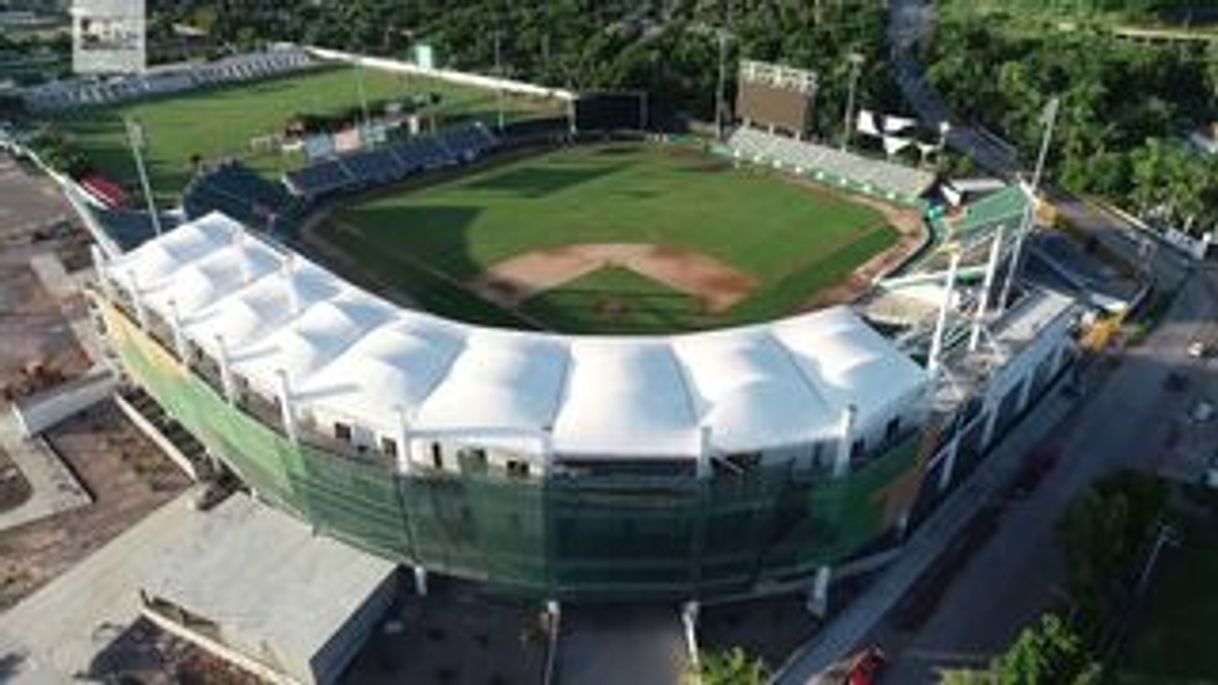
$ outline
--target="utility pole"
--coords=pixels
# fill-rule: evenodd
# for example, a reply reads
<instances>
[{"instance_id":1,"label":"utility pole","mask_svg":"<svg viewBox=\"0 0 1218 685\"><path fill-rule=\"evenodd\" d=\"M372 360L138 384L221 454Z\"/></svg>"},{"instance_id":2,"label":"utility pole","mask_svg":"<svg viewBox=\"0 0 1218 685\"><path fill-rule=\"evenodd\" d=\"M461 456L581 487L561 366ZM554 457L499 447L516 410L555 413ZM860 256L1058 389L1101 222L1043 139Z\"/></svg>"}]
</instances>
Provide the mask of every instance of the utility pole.
<instances>
[{"instance_id":1,"label":"utility pole","mask_svg":"<svg viewBox=\"0 0 1218 685\"><path fill-rule=\"evenodd\" d=\"M146 143L146 137L142 126L135 118L125 118L128 141L132 150L141 184L156 236L162 235L162 228L153 197L142 154Z\"/></svg>"},{"instance_id":2,"label":"utility pole","mask_svg":"<svg viewBox=\"0 0 1218 685\"><path fill-rule=\"evenodd\" d=\"M841 150L845 151L848 146L853 128L853 112L855 103L857 83L865 57L859 52L851 52L848 58L850 65L850 74L847 103L844 118L844 131L841 146Z\"/></svg>"}]
</instances>

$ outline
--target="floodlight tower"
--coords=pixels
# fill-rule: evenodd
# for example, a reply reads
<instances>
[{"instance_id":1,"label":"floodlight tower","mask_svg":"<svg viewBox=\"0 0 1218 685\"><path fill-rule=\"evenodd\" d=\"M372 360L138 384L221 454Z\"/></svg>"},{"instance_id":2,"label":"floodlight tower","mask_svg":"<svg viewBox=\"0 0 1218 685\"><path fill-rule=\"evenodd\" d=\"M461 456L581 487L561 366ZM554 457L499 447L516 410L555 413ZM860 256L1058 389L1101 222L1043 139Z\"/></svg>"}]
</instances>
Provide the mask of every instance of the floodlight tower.
<instances>
[{"instance_id":1,"label":"floodlight tower","mask_svg":"<svg viewBox=\"0 0 1218 685\"><path fill-rule=\"evenodd\" d=\"M501 31L495 31L494 36L494 68L497 79L502 80L503 76L501 61ZM499 131L503 131L505 124L504 101L504 93L502 83L498 83L496 88L497 98L497 126Z\"/></svg>"},{"instance_id":2,"label":"floodlight tower","mask_svg":"<svg viewBox=\"0 0 1218 685\"><path fill-rule=\"evenodd\" d=\"M1035 223L1035 211L1038 200L1038 193L1060 106L1060 98L1054 97L1049 101L1040 118L1045 128L1031 186L1021 183L1021 187L1027 196L1029 205L1021 225L1017 231L1016 238L1009 266L998 303L998 310L1004 310L1008 301L1015 277L1021 266L1024 240Z\"/></svg>"},{"instance_id":3,"label":"floodlight tower","mask_svg":"<svg viewBox=\"0 0 1218 685\"><path fill-rule=\"evenodd\" d=\"M849 54L850 73L847 102L844 117L844 129L841 147L843 151L847 149L850 140L853 127L853 112L855 103L857 83L861 71L861 67L865 60L865 56L855 50Z\"/></svg>"},{"instance_id":4,"label":"floodlight tower","mask_svg":"<svg viewBox=\"0 0 1218 685\"><path fill-rule=\"evenodd\" d=\"M156 236L162 235L162 228L156 208L147 174L143 157L143 150L146 145L146 138L144 129L141 123L133 117L129 117L124 120L128 141L132 151L151 220Z\"/></svg>"}]
</instances>

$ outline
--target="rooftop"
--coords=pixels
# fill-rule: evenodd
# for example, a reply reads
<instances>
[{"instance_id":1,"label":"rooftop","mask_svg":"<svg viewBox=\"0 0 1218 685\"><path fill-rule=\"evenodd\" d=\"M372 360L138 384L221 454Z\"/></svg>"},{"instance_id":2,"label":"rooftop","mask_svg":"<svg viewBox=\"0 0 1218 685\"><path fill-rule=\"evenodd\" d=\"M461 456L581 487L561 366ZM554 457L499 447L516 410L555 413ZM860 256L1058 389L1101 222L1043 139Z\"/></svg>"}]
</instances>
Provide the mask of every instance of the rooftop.
<instances>
[{"instance_id":1,"label":"rooftop","mask_svg":"<svg viewBox=\"0 0 1218 685\"><path fill-rule=\"evenodd\" d=\"M397 307L353 286L323 268L262 241L225 216L213 212L109 262L106 273L168 323L179 319L184 336L215 358L226 355L234 371L264 396L276 394L279 370L287 372L297 410L315 415L351 417L352 423L383 435L395 436L403 418L413 431L465 431L484 444L491 434L513 443L551 441L555 451L564 456L697 457L707 448L725 452L786 446L835 435L844 408L856 404L860 428L887 420L921 392L927 378L923 369L847 307L835 307L760 325L672 336L574 336L479 327Z\"/></svg>"}]
</instances>

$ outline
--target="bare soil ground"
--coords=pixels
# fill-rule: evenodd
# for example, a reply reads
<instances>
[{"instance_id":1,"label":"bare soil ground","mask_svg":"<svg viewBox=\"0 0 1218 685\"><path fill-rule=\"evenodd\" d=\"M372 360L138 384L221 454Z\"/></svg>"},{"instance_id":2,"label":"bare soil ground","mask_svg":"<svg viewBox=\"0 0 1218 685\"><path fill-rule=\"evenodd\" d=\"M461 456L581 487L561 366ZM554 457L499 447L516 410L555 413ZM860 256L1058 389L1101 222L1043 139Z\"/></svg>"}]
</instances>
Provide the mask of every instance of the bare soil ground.
<instances>
[{"instance_id":1,"label":"bare soil ground","mask_svg":"<svg viewBox=\"0 0 1218 685\"><path fill-rule=\"evenodd\" d=\"M141 519L148 513L186 488L190 482L112 403L106 402L51 429L46 436L49 443L60 455L94 497L93 504L11 529L0 533L0 609L11 606Z\"/></svg>"},{"instance_id":2,"label":"bare soil ground","mask_svg":"<svg viewBox=\"0 0 1218 685\"><path fill-rule=\"evenodd\" d=\"M642 243L589 243L529 251L495 264L470 285L482 297L508 307L513 307L532 297L605 267L627 268L679 291L702 300L710 313L723 312L750 294L757 285L756 279L728 264L701 252L679 247Z\"/></svg>"}]
</instances>

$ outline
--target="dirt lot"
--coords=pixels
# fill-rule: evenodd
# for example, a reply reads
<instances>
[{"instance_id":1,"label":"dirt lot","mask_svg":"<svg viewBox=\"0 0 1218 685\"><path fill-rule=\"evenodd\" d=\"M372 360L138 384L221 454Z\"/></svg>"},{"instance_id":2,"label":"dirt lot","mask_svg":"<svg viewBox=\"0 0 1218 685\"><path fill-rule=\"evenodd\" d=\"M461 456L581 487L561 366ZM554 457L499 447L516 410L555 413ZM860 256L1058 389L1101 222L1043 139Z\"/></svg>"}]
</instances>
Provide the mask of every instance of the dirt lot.
<instances>
[{"instance_id":1,"label":"dirt lot","mask_svg":"<svg viewBox=\"0 0 1218 685\"><path fill-rule=\"evenodd\" d=\"M186 488L190 482L168 459L131 424L112 403L107 402L52 429L45 437L94 497L94 504L0 532L0 609L7 608L122 532L149 512Z\"/></svg>"}]
</instances>

